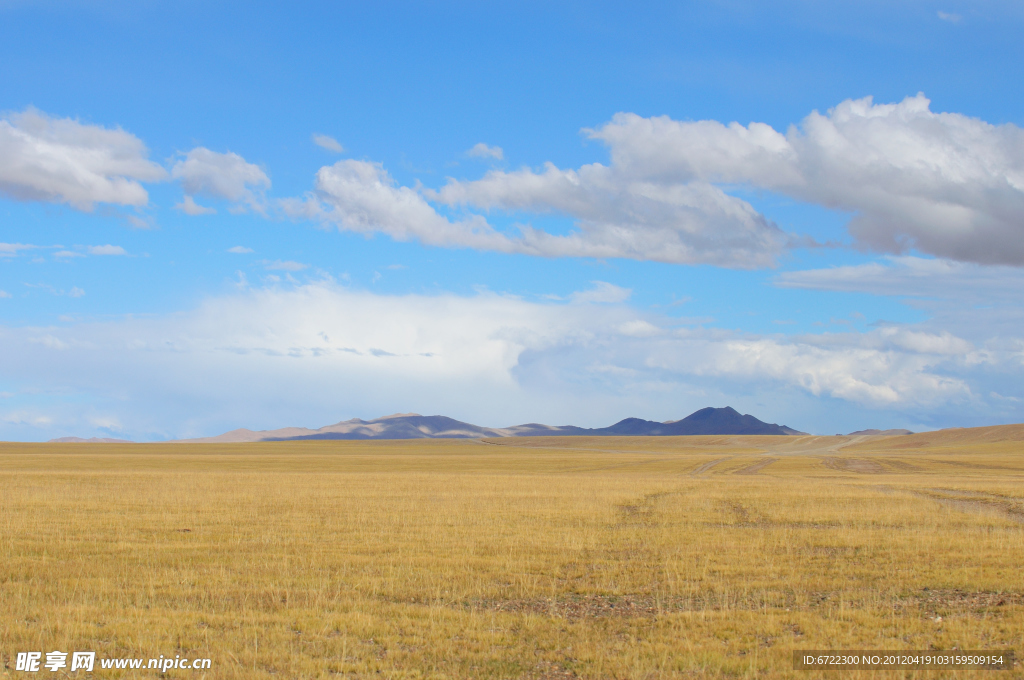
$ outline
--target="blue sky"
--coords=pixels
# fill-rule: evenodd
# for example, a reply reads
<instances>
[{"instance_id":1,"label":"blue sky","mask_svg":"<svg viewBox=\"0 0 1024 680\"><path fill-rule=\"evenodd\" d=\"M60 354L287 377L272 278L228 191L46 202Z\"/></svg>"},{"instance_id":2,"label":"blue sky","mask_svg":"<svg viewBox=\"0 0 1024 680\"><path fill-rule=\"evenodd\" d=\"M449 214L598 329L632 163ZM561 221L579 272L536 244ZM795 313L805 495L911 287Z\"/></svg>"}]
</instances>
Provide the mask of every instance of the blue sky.
<instances>
[{"instance_id":1,"label":"blue sky","mask_svg":"<svg viewBox=\"0 0 1024 680\"><path fill-rule=\"evenodd\" d=\"M728 406L807 431L830 434L868 427L926 429L1024 421L1024 134L1021 130L1024 10L1016 3L479 3L0 2L0 439L43 440L64 435L120 437L143 441L216 434L237 427L315 426L400 412L440 413L490 427L537 421L599 427L629 416L673 420L704 406Z\"/></svg>"}]
</instances>

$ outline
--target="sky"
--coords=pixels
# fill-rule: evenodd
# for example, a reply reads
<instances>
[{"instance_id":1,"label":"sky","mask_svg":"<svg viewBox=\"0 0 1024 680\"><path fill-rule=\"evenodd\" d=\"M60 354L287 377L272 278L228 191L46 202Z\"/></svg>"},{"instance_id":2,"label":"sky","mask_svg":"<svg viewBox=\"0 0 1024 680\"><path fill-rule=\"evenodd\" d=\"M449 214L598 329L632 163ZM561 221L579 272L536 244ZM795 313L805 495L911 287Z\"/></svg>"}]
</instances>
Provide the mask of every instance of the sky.
<instances>
[{"instance_id":1,"label":"sky","mask_svg":"<svg viewBox=\"0 0 1024 680\"><path fill-rule=\"evenodd\" d=\"M157 441L215 435L236 428L318 427L344 420L413 412L498 427L530 422L602 427L627 417L675 421L704 406L725 407L818 435L872 428L934 429L1024 422L1024 42L1024 7L1014 2L919 2L425 3L0 0L0 439L29 441L71 436Z\"/></svg>"}]
</instances>

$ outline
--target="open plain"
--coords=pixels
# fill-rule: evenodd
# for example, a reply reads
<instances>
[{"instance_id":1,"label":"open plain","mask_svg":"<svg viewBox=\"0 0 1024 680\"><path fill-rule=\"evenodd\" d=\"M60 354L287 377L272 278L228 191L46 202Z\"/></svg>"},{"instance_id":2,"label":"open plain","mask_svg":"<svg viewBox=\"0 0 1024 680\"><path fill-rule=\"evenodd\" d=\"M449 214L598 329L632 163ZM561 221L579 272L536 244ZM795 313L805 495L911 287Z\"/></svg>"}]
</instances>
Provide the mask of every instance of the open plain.
<instances>
[{"instance_id":1,"label":"open plain","mask_svg":"<svg viewBox=\"0 0 1024 680\"><path fill-rule=\"evenodd\" d=\"M213 667L205 671L95 671L91 677L310 678L550 678L831 677L837 674L792 670L795 649L1024 650L1024 425L891 437L572 437L475 440L296 442L210 445L0 444L0 648L2 677L33 677L13 669L16 651L92 650L100 657L209 657ZM860 677L1023 677L1019 660L1014 670L859 672Z\"/></svg>"}]
</instances>

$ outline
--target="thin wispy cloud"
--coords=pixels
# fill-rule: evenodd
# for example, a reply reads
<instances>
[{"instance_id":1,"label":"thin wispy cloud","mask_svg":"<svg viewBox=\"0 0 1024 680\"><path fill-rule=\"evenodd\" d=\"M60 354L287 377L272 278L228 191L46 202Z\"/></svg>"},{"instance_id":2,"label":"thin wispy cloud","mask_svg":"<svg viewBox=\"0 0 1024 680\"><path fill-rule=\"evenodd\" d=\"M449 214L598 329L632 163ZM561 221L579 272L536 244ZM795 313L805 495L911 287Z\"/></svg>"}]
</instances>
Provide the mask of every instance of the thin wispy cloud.
<instances>
[{"instance_id":1,"label":"thin wispy cloud","mask_svg":"<svg viewBox=\"0 0 1024 680\"><path fill-rule=\"evenodd\" d=\"M264 269L272 271L278 271L297 272L309 268L308 264L298 262L289 260L284 261L280 260L275 260L271 261L263 261Z\"/></svg>"},{"instance_id":2,"label":"thin wispy cloud","mask_svg":"<svg viewBox=\"0 0 1024 680\"><path fill-rule=\"evenodd\" d=\"M314 133L311 138L316 145L324 149L337 153L343 153L345 149L336 139L330 136L322 134Z\"/></svg>"},{"instance_id":3,"label":"thin wispy cloud","mask_svg":"<svg viewBox=\"0 0 1024 680\"><path fill-rule=\"evenodd\" d=\"M36 245L17 243L0 243L0 258L9 258L17 256L22 251L33 250L41 247Z\"/></svg>"}]
</instances>

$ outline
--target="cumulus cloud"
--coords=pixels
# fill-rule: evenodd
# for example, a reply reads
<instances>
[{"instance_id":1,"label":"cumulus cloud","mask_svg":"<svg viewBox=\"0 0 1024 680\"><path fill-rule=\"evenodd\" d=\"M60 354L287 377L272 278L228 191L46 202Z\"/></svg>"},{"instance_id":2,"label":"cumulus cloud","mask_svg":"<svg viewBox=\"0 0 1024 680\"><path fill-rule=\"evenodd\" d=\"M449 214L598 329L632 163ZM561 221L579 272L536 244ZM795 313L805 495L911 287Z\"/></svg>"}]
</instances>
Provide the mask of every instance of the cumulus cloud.
<instances>
[{"instance_id":1,"label":"cumulus cloud","mask_svg":"<svg viewBox=\"0 0 1024 680\"><path fill-rule=\"evenodd\" d=\"M188 152L184 157L176 162L172 169L172 177L180 181L187 198L178 207L188 214L203 214L208 210L196 205L192 197L197 195L226 200L262 212L265 201L261 192L271 186L270 179L259 166L250 163L234 152L221 153L212 151L204 147L197 147Z\"/></svg>"},{"instance_id":2,"label":"cumulus cloud","mask_svg":"<svg viewBox=\"0 0 1024 680\"><path fill-rule=\"evenodd\" d=\"M318 217L359 232L381 231L399 239L418 238L425 243L555 257L625 258L740 268L772 267L786 248L808 241L782 232L769 218L729 191L738 186L770 191L852 215L847 228L860 248L899 254L912 249L956 261L1019 266L1024 264L1024 132L1013 124L995 125L960 114L932 112L929 100L920 94L895 104L875 104L871 97L845 101L823 114L816 111L783 133L757 121L746 125L617 114L606 124L585 133L607 145L612 161L567 170L549 163L538 169L494 170L477 180L451 179L437 191L397 186L379 164L348 160L319 170L313 199L284 202L291 214ZM481 213L496 210L518 215L552 215L572 218L577 229L557 235L526 224L510 235L493 229ZM489 153L487 145L477 145L473 153ZM436 206L462 211L450 214Z\"/></svg>"},{"instance_id":3,"label":"cumulus cloud","mask_svg":"<svg viewBox=\"0 0 1024 680\"><path fill-rule=\"evenodd\" d=\"M503 148L496 146L489 146L482 142L476 144L466 152L467 157L490 158L498 160L502 160L504 157Z\"/></svg>"},{"instance_id":4,"label":"cumulus cloud","mask_svg":"<svg viewBox=\"0 0 1024 680\"><path fill-rule=\"evenodd\" d=\"M957 113L932 113L929 100L920 94L896 104L875 104L870 97L843 102L825 114L814 112L784 134L762 123L724 125L715 121L682 122L663 117L645 118L632 114L617 114L609 123L588 133L610 145L613 166L628 176L655 182L745 184L852 214L848 229L862 247L896 254L912 248L949 259L990 264L1024 265L1024 132L1013 124L995 125Z\"/></svg>"},{"instance_id":5,"label":"cumulus cloud","mask_svg":"<svg viewBox=\"0 0 1024 680\"><path fill-rule=\"evenodd\" d=\"M147 159L147 149L137 137L119 128L111 129L96 125L84 124L70 118L54 118L32 108L23 112L0 117L0 193L17 200L63 203L84 211L91 211L97 203L140 207L148 204L148 194L140 182L156 182L166 178L166 170Z\"/></svg>"},{"instance_id":6,"label":"cumulus cloud","mask_svg":"<svg viewBox=\"0 0 1024 680\"><path fill-rule=\"evenodd\" d=\"M317 173L314 193L303 200L285 200L280 203L286 214L323 220L345 230L363 233L383 232L400 241L417 239L429 245L464 247L511 252L517 248L515 243L489 226L484 218L478 215L455 221L439 214L416 190L398 185L380 164L355 160L343 160L331 166L321 168Z\"/></svg>"},{"instance_id":7,"label":"cumulus cloud","mask_svg":"<svg viewBox=\"0 0 1024 680\"><path fill-rule=\"evenodd\" d=\"M625 195L610 170L599 165L589 166L580 171L561 171L551 165L541 174L526 170L513 173L495 172L474 183L451 182L438 192L424 192L398 185L380 164L346 159L317 172L314 192L305 198L281 201L284 212L293 217L318 219L346 230L365 233L382 232L402 241L415 239L429 245L469 248L552 257L634 258L676 263L706 263L745 268L772 264L787 238L745 203L708 184L685 186L631 185ZM450 205L571 213L586 218L579 230L561 236L527 226L520 226L518 235L509 236L493 228L482 215L470 213L453 218L442 214L427 199Z\"/></svg>"},{"instance_id":8,"label":"cumulus cloud","mask_svg":"<svg viewBox=\"0 0 1024 680\"><path fill-rule=\"evenodd\" d=\"M338 153L344 152L344 147L334 138L330 136L322 134L314 133L311 138L316 145L327 150Z\"/></svg>"}]
</instances>

